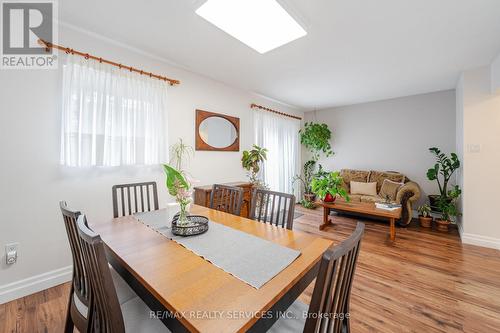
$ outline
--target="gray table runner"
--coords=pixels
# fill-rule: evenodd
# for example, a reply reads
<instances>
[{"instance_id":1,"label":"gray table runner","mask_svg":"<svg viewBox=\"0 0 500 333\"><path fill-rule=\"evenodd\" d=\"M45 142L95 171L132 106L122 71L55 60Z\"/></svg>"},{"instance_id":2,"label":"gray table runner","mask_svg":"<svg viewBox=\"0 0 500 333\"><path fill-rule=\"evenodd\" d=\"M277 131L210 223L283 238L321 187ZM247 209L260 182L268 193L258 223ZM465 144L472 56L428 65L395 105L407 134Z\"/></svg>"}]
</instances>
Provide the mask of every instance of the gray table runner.
<instances>
[{"instance_id":1,"label":"gray table runner","mask_svg":"<svg viewBox=\"0 0 500 333\"><path fill-rule=\"evenodd\" d=\"M171 232L171 222L173 214L168 208L156 211L140 213L134 215L138 220L165 236L176 242L230 274L257 289L261 287L288 266L300 255L300 251L294 250L226 226L221 224L210 221L209 230L204 234L188 237L175 236Z\"/></svg>"}]
</instances>

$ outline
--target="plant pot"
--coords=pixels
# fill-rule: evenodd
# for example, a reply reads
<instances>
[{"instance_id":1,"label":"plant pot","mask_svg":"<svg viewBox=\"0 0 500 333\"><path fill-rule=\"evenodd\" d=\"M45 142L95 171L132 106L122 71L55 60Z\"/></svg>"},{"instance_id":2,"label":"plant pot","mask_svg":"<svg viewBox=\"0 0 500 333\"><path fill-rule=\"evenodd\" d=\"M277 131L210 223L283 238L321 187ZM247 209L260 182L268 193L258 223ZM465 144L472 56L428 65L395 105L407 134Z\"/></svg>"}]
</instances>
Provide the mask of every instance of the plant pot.
<instances>
[{"instance_id":1,"label":"plant pot","mask_svg":"<svg viewBox=\"0 0 500 333\"><path fill-rule=\"evenodd\" d=\"M444 232L448 232L449 228L449 225L452 223L449 221L440 219L436 219L436 225L438 230Z\"/></svg>"},{"instance_id":2,"label":"plant pot","mask_svg":"<svg viewBox=\"0 0 500 333\"><path fill-rule=\"evenodd\" d=\"M323 200L324 202L331 203L335 202L336 199L337 198L329 193L328 192Z\"/></svg>"},{"instance_id":3,"label":"plant pot","mask_svg":"<svg viewBox=\"0 0 500 333\"><path fill-rule=\"evenodd\" d=\"M431 209L434 211L439 212L441 212L441 210L438 206L438 203L441 196L439 195L428 195L429 200ZM447 198L447 201L450 202L453 200L451 198Z\"/></svg>"},{"instance_id":4,"label":"plant pot","mask_svg":"<svg viewBox=\"0 0 500 333\"><path fill-rule=\"evenodd\" d=\"M433 219L432 217L425 217L420 215L419 218L420 226L426 228L430 228L432 227L432 223Z\"/></svg>"},{"instance_id":5,"label":"plant pot","mask_svg":"<svg viewBox=\"0 0 500 333\"><path fill-rule=\"evenodd\" d=\"M314 202L316 198L316 195L313 193L304 193L304 199L305 201Z\"/></svg>"}]
</instances>

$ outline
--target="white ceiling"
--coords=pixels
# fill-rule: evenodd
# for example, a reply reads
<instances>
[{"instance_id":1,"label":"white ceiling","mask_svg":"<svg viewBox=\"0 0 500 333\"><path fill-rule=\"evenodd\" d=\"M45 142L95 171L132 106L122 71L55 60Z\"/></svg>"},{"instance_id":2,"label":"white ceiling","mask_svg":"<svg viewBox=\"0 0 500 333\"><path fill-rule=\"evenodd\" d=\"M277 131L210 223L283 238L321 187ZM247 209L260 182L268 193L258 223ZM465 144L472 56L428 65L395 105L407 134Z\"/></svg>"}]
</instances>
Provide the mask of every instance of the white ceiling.
<instances>
[{"instance_id":1,"label":"white ceiling","mask_svg":"<svg viewBox=\"0 0 500 333\"><path fill-rule=\"evenodd\" d=\"M226 34L194 13L200 0L144 0L140 1L122 0L65 0L59 2L60 20L87 30L160 56L192 70L228 84L246 89L305 109L317 109L449 89L454 88L461 70L489 64L500 51L500 0L279 0L283 5L306 28L307 36L265 54L260 54Z\"/></svg>"}]
</instances>

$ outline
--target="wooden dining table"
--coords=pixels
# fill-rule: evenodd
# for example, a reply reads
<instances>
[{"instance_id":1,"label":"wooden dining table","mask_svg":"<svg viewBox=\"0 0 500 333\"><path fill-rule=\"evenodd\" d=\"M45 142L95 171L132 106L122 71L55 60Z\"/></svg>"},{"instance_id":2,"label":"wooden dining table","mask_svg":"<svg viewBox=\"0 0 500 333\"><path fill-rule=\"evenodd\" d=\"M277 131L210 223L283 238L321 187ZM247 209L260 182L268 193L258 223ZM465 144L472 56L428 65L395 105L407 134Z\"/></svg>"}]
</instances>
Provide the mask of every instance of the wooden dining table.
<instances>
[{"instance_id":1,"label":"wooden dining table","mask_svg":"<svg viewBox=\"0 0 500 333\"><path fill-rule=\"evenodd\" d=\"M281 272L258 289L247 284L142 223L133 216L126 216L90 225L101 237L106 246L109 262L151 309L150 317L159 319L173 332L265 332L277 319L276 313L287 309L316 277L321 256L332 243L332 241L298 231L293 231L196 205L192 205L191 214L204 215L213 223L219 223L244 232L301 252L300 256Z\"/></svg>"}]
</instances>

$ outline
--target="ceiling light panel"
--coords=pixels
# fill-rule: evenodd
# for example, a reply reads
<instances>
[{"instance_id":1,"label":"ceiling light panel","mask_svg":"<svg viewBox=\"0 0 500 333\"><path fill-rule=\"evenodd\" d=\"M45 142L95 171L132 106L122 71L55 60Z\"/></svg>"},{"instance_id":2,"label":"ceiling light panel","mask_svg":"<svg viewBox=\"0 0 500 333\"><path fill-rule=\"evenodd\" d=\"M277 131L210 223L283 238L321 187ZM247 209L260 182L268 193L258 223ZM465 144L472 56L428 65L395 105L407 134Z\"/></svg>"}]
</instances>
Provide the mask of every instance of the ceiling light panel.
<instances>
[{"instance_id":1,"label":"ceiling light panel","mask_svg":"<svg viewBox=\"0 0 500 333\"><path fill-rule=\"evenodd\" d=\"M196 10L197 14L227 33L260 53L264 53L281 46L306 35L307 33L276 0L209 0Z\"/></svg>"}]
</instances>

